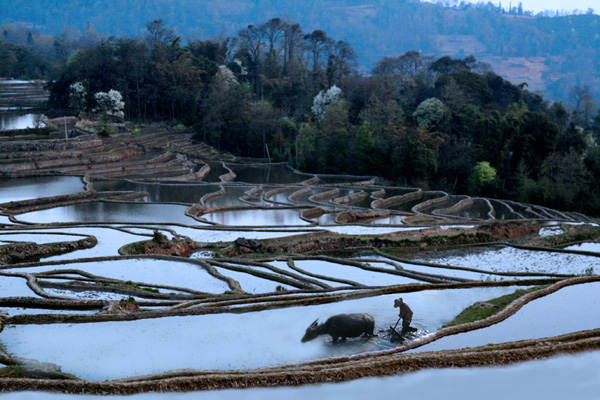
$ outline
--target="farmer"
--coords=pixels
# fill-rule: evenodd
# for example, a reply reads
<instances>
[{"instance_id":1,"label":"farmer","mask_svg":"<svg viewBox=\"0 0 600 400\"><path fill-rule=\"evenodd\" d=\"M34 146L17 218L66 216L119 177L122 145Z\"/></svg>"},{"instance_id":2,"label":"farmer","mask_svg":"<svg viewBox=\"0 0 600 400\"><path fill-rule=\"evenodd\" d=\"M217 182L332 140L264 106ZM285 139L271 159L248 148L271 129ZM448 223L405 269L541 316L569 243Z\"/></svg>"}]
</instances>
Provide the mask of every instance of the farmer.
<instances>
[{"instance_id":1,"label":"farmer","mask_svg":"<svg viewBox=\"0 0 600 400\"><path fill-rule=\"evenodd\" d=\"M394 301L394 307L399 309L399 316L402 320L402 334L411 331L415 331L416 329L409 327L412 320L413 313L409 306L405 303L404 303L402 298L399 298Z\"/></svg>"}]
</instances>

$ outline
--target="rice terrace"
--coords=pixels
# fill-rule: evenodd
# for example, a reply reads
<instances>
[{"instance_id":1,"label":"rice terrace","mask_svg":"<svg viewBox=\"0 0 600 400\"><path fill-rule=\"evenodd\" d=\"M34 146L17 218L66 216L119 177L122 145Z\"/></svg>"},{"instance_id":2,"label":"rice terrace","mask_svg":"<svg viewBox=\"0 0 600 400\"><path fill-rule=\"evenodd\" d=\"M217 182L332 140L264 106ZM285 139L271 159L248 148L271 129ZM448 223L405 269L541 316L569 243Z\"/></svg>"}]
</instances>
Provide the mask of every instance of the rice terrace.
<instances>
[{"instance_id":1,"label":"rice terrace","mask_svg":"<svg viewBox=\"0 0 600 400\"><path fill-rule=\"evenodd\" d=\"M43 390L105 394L128 394L149 391L216 389L332 382L433 368L497 365L595 349L600 345L598 322L598 224L584 215L513 202L386 186L376 177L301 174L287 166L258 159L241 159L193 142L189 130L156 125L137 127L107 138L89 133L65 141L58 132L39 136L9 131L2 132L0 265L2 323L0 358L3 390ZM303 344L299 340L313 320L355 311L373 315L376 335L334 343L328 335ZM390 330L397 321L393 302L401 296L416 313L411 325L417 330L395 341ZM559 323L550 314L570 314Z\"/></svg>"},{"instance_id":2,"label":"rice terrace","mask_svg":"<svg viewBox=\"0 0 600 400\"><path fill-rule=\"evenodd\" d=\"M600 391L600 17L594 0L532 0L484 3L473 0L237 0L233 1L145 0L13 0L0 2L0 400L76 400L124 398L139 400L328 399L597 399Z\"/></svg>"}]
</instances>

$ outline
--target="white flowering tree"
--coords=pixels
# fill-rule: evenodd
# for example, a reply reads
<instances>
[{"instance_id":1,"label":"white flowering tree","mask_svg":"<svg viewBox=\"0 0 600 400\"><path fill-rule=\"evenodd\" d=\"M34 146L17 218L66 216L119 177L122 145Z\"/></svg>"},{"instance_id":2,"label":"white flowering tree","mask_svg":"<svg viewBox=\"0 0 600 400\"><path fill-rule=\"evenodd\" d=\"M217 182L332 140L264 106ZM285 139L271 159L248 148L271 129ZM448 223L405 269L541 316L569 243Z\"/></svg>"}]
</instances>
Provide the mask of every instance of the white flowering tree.
<instances>
[{"instance_id":1,"label":"white flowering tree","mask_svg":"<svg viewBox=\"0 0 600 400\"><path fill-rule=\"evenodd\" d=\"M99 92L94 95L95 100L97 105L94 112L117 117L124 117L124 110L125 104L122 97L121 93L117 90L111 89L108 93L104 92Z\"/></svg>"},{"instance_id":2,"label":"white flowering tree","mask_svg":"<svg viewBox=\"0 0 600 400\"><path fill-rule=\"evenodd\" d=\"M228 89L233 86L238 84L238 81L234 74L228 67L224 65L220 65L216 74L214 78L214 83L220 90L224 90Z\"/></svg>"},{"instance_id":3,"label":"white flowering tree","mask_svg":"<svg viewBox=\"0 0 600 400\"><path fill-rule=\"evenodd\" d=\"M330 104L341 99L342 93L341 89L335 85L334 85L326 91L321 91L317 94L313 100L313 105L311 110L316 117L320 118L323 116L326 109Z\"/></svg>"},{"instance_id":4,"label":"white flowering tree","mask_svg":"<svg viewBox=\"0 0 600 400\"><path fill-rule=\"evenodd\" d=\"M86 100L87 92L83 83L78 81L71 84L69 88L69 103L70 107L78 111L85 111L87 102Z\"/></svg>"},{"instance_id":5,"label":"white flowering tree","mask_svg":"<svg viewBox=\"0 0 600 400\"><path fill-rule=\"evenodd\" d=\"M428 130L434 129L445 122L450 116L449 108L440 100L436 98L429 98L420 103L413 115L416 119L419 127Z\"/></svg>"}]
</instances>

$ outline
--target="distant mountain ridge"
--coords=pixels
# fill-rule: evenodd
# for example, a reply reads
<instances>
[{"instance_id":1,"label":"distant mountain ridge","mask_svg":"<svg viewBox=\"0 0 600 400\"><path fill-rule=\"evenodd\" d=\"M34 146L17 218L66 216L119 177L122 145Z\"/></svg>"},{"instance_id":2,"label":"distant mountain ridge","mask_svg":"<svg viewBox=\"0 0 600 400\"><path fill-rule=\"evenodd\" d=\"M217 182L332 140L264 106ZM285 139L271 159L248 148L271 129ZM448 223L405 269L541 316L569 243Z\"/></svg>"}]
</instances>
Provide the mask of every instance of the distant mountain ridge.
<instances>
[{"instance_id":1,"label":"distant mountain ridge","mask_svg":"<svg viewBox=\"0 0 600 400\"><path fill-rule=\"evenodd\" d=\"M566 100L567 89L576 84L589 84L600 96L600 16L592 14L557 17L537 17L521 14L507 14L491 4L453 8L411 0L388 1L380 0L340 0L318 1L260 0L203 1L187 0L63 0L59 7L53 0L14 0L0 2L0 23L24 23L43 32L56 34L70 26L83 32L90 23L101 35L137 36L143 33L145 22L157 18L162 19L185 39L207 39L223 35L228 36L251 24L259 24L273 17L286 17L301 24L306 32L321 29L333 37L348 41L357 50L363 70L368 71L375 62L386 56L395 56L411 50L417 50L427 54L461 57L473 54L477 59L490 63L496 72L515 83L527 82L531 90L541 91L553 99Z\"/></svg>"}]
</instances>

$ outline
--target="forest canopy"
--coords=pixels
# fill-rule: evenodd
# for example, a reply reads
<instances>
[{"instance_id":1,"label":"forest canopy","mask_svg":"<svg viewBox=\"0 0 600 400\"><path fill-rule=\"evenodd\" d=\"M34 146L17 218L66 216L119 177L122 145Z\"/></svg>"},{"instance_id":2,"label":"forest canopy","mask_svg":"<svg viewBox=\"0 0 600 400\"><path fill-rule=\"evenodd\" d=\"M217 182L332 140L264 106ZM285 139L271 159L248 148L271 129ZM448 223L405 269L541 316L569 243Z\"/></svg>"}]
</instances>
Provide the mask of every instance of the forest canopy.
<instances>
[{"instance_id":1,"label":"forest canopy","mask_svg":"<svg viewBox=\"0 0 600 400\"><path fill-rule=\"evenodd\" d=\"M51 84L50 107L72 113L89 112L100 109L99 99L114 99L118 107L110 113L134 120L167 120L193 127L197 139L237 155L283 161L307 172L377 175L401 185L411 185L457 193L510 199L600 215L600 153L597 144L600 134L600 117L591 86L577 84L570 89L570 103L551 102L523 86L513 84L494 73L490 65L473 58L431 57L415 50L378 60L369 74L359 72L357 51L347 42L318 29L312 31L289 19L273 18L257 25L248 25L232 37L184 42L163 20L148 21L140 38L110 38L73 47L73 51L58 54L67 47L56 44L57 53L44 62L55 66L55 78Z\"/></svg>"}]
</instances>

